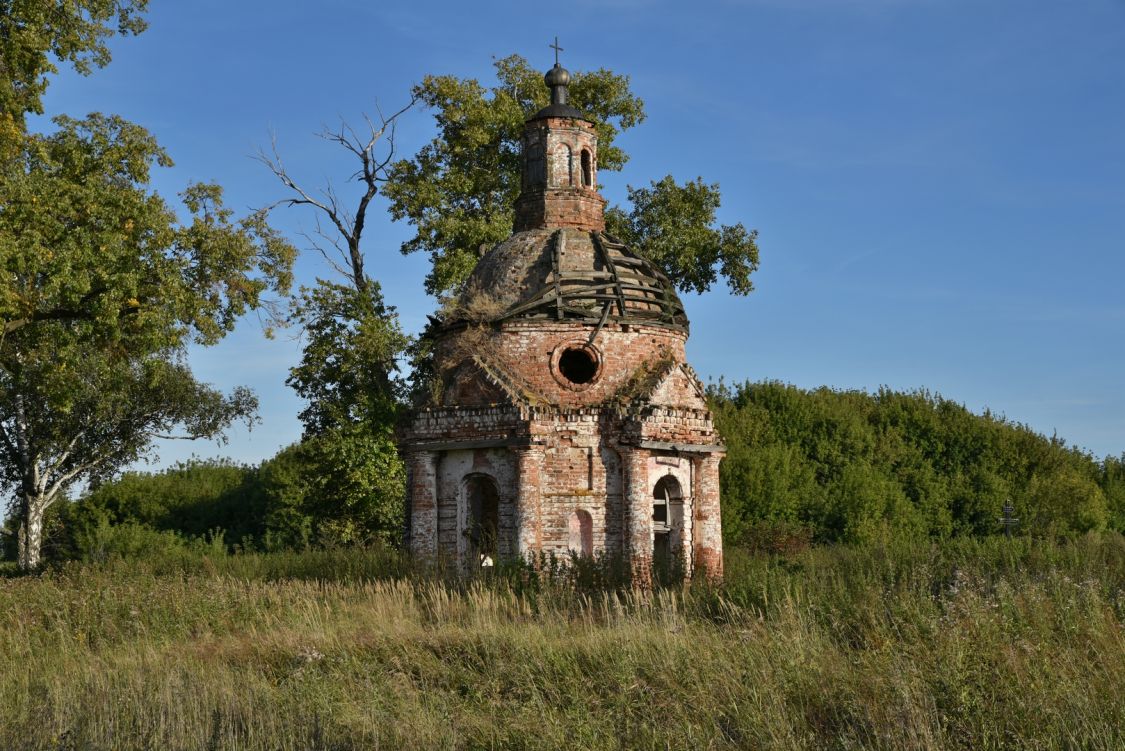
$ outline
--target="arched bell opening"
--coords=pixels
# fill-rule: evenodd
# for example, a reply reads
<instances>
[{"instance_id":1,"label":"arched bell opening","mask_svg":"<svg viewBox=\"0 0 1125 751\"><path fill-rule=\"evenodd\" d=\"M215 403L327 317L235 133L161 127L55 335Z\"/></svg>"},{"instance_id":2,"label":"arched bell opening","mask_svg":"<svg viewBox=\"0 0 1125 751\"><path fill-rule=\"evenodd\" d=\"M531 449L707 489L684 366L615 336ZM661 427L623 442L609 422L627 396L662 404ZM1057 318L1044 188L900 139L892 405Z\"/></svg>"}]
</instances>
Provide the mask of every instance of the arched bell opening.
<instances>
[{"instance_id":1,"label":"arched bell opening","mask_svg":"<svg viewBox=\"0 0 1125 751\"><path fill-rule=\"evenodd\" d=\"M594 188L593 177L592 158L591 153L588 149L581 150L581 167L583 186L587 188Z\"/></svg>"}]
</instances>

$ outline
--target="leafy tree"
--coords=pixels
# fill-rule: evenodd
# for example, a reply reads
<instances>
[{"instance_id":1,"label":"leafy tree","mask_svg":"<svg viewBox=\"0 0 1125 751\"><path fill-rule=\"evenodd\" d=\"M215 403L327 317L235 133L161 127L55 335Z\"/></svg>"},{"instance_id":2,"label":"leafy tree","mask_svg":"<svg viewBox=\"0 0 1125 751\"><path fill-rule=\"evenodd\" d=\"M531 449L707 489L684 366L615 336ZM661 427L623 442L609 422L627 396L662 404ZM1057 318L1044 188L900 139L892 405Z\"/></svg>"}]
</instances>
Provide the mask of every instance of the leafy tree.
<instances>
[{"instance_id":1,"label":"leafy tree","mask_svg":"<svg viewBox=\"0 0 1125 751\"><path fill-rule=\"evenodd\" d=\"M57 72L55 61L68 62L80 73L87 74L94 68L104 66L111 60L107 40L115 34L138 34L147 26L141 16L147 7L147 0L9 0L0 4L0 154L5 160L17 154L25 127L25 114L42 112L42 97L48 84L50 74Z\"/></svg>"},{"instance_id":2,"label":"leafy tree","mask_svg":"<svg viewBox=\"0 0 1125 751\"><path fill-rule=\"evenodd\" d=\"M0 305L6 336L33 322L78 325L91 344L112 342L150 349L177 344L187 332L199 343L212 344L228 332L239 315L266 302L265 292L287 289L294 249L269 227L264 211L236 221L223 203L220 187L196 183L180 194L193 219L189 225L177 225L173 211L161 197L147 190L152 165L171 166L171 159L146 130L115 116L93 114L82 120L57 117L58 131L48 136L28 136L19 169L0 175L0 193L6 200L0 215L0 260L5 272L0 289ZM0 337L0 350L11 339Z\"/></svg>"},{"instance_id":3,"label":"leafy tree","mask_svg":"<svg viewBox=\"0 0 1125 751\"><path fill-rule=\"evenodd\" d=\"M221 189L214 185L190 185L181 195L191 219L181 224L169 204L147 188L151 167L171 162L148 131L113 116L92 115L82 120L56 117L57 133L26 137L19 167L0 175L0 261L6 271L0 299L7 326L0 344L0 447L4 481L14 491L21 521L21 565L26 569L37 565L43 514L67 485L87 477L104 476L143 455L154 438L176 431L180 438L216 438L233 419L250 419L256 402L244 389L227 396L195 381L182 356L187 342L214 343L232 329L239 316L266 303L269 291L286 292L295 250L270 228L262 211L237 221L222 203Z\"/></svg>"},{"instance_id":4,"label":"leafy tree","mask_svg":"<svg viewBox=\"0 0 1125 751\"><path fill-rule=\"evenodd\" d=\"M20 521L19 560L22 569L38 566L44 513L68 485L79 479L106 476L141 457L154 438L169 436L175 429L182 438L215 438L235 419L251 420L257 401L245 388L227 396L195 380L187 367L162 351L142 358L97 352L64 340L67 333L61 326L36 327L43 340L27 343L28 337L7 351L0 373L0 480L15 492Z\"/></svg>"},{"instance_id":5,"label":"leafy tree","mask_svg":"<svg viewBox=\"0 0 1125 751\"><path fill-rule=\"evenodd\" d=\"M1099 483L1106 497L1110 526L1115 529L1125 531L1125 453L1117 457L1109 456L1104 459Z\"/></svg>"},{"instance_id":6,"label":"leafy tree","mask_svg":"<svg viewBox=\"0 0 1125 751\"><path fill-rule=\"evenodd\" d=\"M1029 484L1024 506L1027 510L1028 522L1034 529L1060 534L1105 529L1108 515L1105 496L1094 480L1082 473L1066 467L1060 471L1033 476Z\"/></svg>"},{"instance_id":7,"label":"leafy tree","mask_svg":"<svg viewBox=\"0 0 1125 751\"><path fill-rule=\"evenodd\" d=\"M398 324L394 311L384 304L378 285L368 281L363 290L319 279L314 287L301 289L291 320L303 328L305 344L299 364L291 369L287 382L308 404L300 415L307 435L315 435L342 425L364 423L385 428L393 424L397 412L402 385L396 377L397 361L408 341Z\"/></svg>"},{"instance_id":8,"label":"leafy tree","mask_svg":"<svg viewBox=\"0 0 1125 751\"><path fill-rule=\"evenodd\" d=\"M429 75L413 90L416 99L433 110L439 134L412 158L391 164L384 189L394 219L410 221L417 234L401 246L404 253L427 252L433 265L425 286L431 295L455 291L474 269L480 247L495 244L510 235L520 184L520 141L525 119L548 103L549 95L541 73L517 54L495 61L497 84L486 89L478 80ZM707 290L716 278L715 264L734 292L742 295L753 289L748 277L759 265L755 233L740 225L712 227L719 200L718 186L696 180L679 187L669 175L646 189L630 190L631 210L613 209L608 213L609 227L656 261L682 289ZM630 91L628 77L603 69L572 74L569 101L593 120L599 136L598 159L600 172L621 170L629 157L615 142L618 133L644 120L643 102Z\"/></svg>"},{"instance_id":9,"label":"leafy tree","mask_svg":"<svg viewBox=\"0 0 1125 751\"><path fill-rule=\"evenodd\" d=\"M759 266L757 230L748 230L741 224L715 226L715 214L721 202L718 183L706 184L699 178L678 186L670 175L646 188L627 187L628 199L633 207L627 212L619 207L610 208L606 215L607 231L643 253L663 269L680 289L705 293L720 275L726 279L730 290L736 294L747 294L754 289L750 276Z\"/></svg>"},{"instance_id":10,"label":"leafy tree","mask_svg":"<svg viewBox=\"0 0 1125 751\"><path fill-rule=\"evenodd\" d=\"M1021 529L1030 534L1070 534L1120 525L1120 463L1111 457L1099 463L1087 454L992 414L974 415L964 407L925 391L903 393L882 389L874 394L823 388L809 391L774 382L711 387L711 406L729 452L721 467L724 533L733 542L755 536L764 528L803 525L818 541L871 541L887 534L913 536L985 535L998 533L1000 510L1010 499L1022 520Z\"/></svg>"},{"instance_id":11,"label":"leafy tree","mask_svg":"<svg viewBox=\"0 0 1125 751\"><path fill-rule=\"evenodd\" d=\"M269 549L368 544L376 541L398 544L403 530L405 470L389 434L372 431L366 422L336 427L307 438L281 451L261 468L262 491L267 501L264 543Z\"/></svg>"}]
</instances>

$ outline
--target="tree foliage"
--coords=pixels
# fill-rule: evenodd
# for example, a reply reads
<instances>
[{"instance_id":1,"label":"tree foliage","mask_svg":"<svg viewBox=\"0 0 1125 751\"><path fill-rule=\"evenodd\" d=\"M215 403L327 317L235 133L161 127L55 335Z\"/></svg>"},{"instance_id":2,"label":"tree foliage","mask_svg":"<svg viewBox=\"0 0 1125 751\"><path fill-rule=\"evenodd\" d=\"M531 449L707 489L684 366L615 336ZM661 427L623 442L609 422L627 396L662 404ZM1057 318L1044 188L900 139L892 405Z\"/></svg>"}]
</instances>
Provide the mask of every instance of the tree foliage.
<instances>
[{"instance_id":1,"label":"tree foliage","mask_svg":"<svg viewBox=\"0 0 1125 751\"><path fill-rule=\"evenodd\" d=\"M49 541L59 553L79 557L90 551L80 549L80 540L93 538L95 530L102 524L117 525L133 523L161 531L174 532L182 536L202 538L221 529L228 544L258 541L264 532L265 498L261 491L257 468L241 465L225 460L192 460L159 472L130 471L111 481L98 484L78 500L61 505L65 522L59 540Z\"/></svg>"},{"instance_id":2,"label":"tree foliage","mask_svg":"<svg viewBox=\"0 0 1125 751\"><path fill-rule=\"evenodd\" d=\"M394 310L385 305L378 284L370 281L362 290L320 279L314 287L302 289L294 307L292 321L303 329L305 341L300 362L291 369L287 382L307 404L300 416L307 435L315 435L340 426L364 422L374 426L393 425L403 387L396 376L397 362L407 343Z\"/></svg>"},{"instance_id":3,"label":"tree foliage","mask_svg":"<svg viewBox=\"0 0 1125 751\"><path fill-rule=\"evenodd\" d=\"M25 114L42 112L42 98L52 74L57 72L56 61L70 63L79 73L88 74L96 67L104 67L111 60L107 41L115 34L138 34L147 26L142 16L147 8L147 0L8 0L0 4L0 158L1 162L16 153L25 128Z\"/></svg>"},{"instance_id":4,"label":"tree foliage","mask_svg":"<svg viewBox=\"0 0 1125 751\"><path fill-rule=\"evenodd\" d=\"M338 427L307 438L283 450L261 468L261 484L267 505L263 546L271 549L313 546L330 547L380 542L396 544L401 540L404 518L405 471L392 438L387 432L373 432L367 423Z\"/></svg>"},{"instance_id":5,"label":"tree foliage","mask_svg":"<svg viewBox=\"0 0 1125 751\"><path fill-rule=\"evenodd\" d=\"M1121 461L1111 458L1098 462L1083 452L992 414L975 415L962 406L925 391L904 393L881 389L874 394L824 388L808 391L774 382L713 387L709 392L717 423L729 449L721 468L724 535L737 541L763 525L797 525L810 530L818 541L865 541L887 534L938 537L997 534L1002 507L1010 498L1024 531L1036 534L1069 534L1112 527L1122 531Z\"/></svg>"},{"instance_id":6,"label":"tree foliage","mask_svg":"<svg viewBox=\"0 0 1125 751\"><path fill-rule=\"evenodd\" d=\"M7 199L0 211L0 260L5 272L0 288L0 310L6 335L34 322L83 324L82 332L96 342L116 342L135 348L157 349L180 342L186 334L203 344L212 344L230 330L239 316L289 287L294 248L269 227L264 211L236 220L222 202L222 190L214 184L192 184L180 195L192 219L180 225L171 207L148 187L152 166L171 166L170 158L147 130L115 116L94 114L82 119L56 118L57 132L28 137L19 169L0 175L0 193Z\"/></svg>"},{"instance_id":7,"label":"tree foliage","mask_svg":"<svg viewBox=\"0 0 1125 751\"><path fill-rule=\"evenodd\" d=\"M5 327L0 339L0 447L4 463L3 479L15 492L23 523L25 568L34 564L42 515L66 485L85 477L109 473L141 456L155 438L177 430L183 438L215 438L234 419L249 419L257 402L243 389L227 397L194 379L182 356L188 340L211 345L232 329L238 317L267 303L270 293L286 293L295 250L270 228L262 211L238 220L222 203L222 190L216 185L192 184L180 195L190 220L180 223L173 208L148 187L152 167L171 163L149 132L117 117L95 114L83 119L56 118L57 132L25 137L18 167L0 173L0 262L5 272L0 285L0 313Z\"/></svg>"},{"instance_id":8,"label":"tree foliage","mask_svg":"<svg viewBox=\"0 0 1125 751\"><path fill-rule=\"evenodd\" d=\"M617 206L607 211L606 219L607 231L632 247L639 249L667 273L679 289L705 293L720 277L725 278L731 292L742 295L753 291L751 275L760 265L756 230L747 230L742 223L716 226L716 212L720 205L720 191L717 183L705 184L701 177L679 186L669 175L645 188L627 187L628 199L632 206L628 212Z\"/></svg>"}]
</instances>

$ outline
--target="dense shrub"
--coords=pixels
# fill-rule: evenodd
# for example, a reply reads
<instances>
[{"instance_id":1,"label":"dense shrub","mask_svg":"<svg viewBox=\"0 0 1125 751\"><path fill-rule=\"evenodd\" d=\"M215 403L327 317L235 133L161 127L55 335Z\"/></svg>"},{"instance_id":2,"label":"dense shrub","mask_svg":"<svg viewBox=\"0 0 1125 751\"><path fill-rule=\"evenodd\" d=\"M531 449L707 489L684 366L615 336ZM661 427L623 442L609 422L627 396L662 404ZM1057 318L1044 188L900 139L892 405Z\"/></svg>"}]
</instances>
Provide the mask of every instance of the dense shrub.
<instances>
[{"instance_id":1,"label":"dense shrub","mask_svg":"<svg viewBox=\"0 0 1125 751\"><path fill-rule=\"evenodd\" d=\"M133 521L111 524L104 517L96 524L79 530L74 536L74 556L86 562L106 562L114 559L135 560L143 559L149 563L170 560L191 561L197 568L200 555L207 554L222 556L226 554L227 547L218 531L205 537L187 538L173 531L153 529Z\"/></svg>"},{"instance_id":2,"label":"dense shrub","mask_svg":"<svg viewBox=\"0 0 1125 751\"><path fill-rule=\"evenodd\" d=\"M716 420L729 449L722 467L724 533L729 541L746 540L751 546L770 526L806 528L816 541L864 542L886 535L897 537L942 537L996 533L1002 507L1010 499L1025 531L1035 534L1074 534L1109 527L1125 531L1125 458L1096 461L1091 455L988 412L977 416L962 406L925 391L902 393L881 389L874 394L827 389L806 390L775 382L711 387L710 396Z\"/></svg>"},{"instance_id":3,"label":"dense shrub","mask_svg":"<svg viewBox=\"0 0 1125 751\"><path fill-rule=\"evenodd\" d=\"M393 443L382 436L369 434L362 426L346 426L325 432L283 449L277 456L262 465L260 472L261 491L266 499L263 544L269 549L300 548L312 545L324 547L397 543L401 539L404 521L405 470Z\"/></svg>"},{"instance_id":4,"label":"dense shrub","mask_svg":"<svg viewBox=\"0 0 1125 751\"><path fill-rule=\"evenodd\" d=\"M131 522L154 530L175 532L185 537L204 537L219 529L228 545L259 539L263 533L267 499L261 489L257 469L223 460L196 460L177 465L161 472L129 472L92 490L75 502L63 506L61 513L68 528L67 541L62 547L74 546L77 539L105 523L113 525Z\"/></svg>"}]
</instances>

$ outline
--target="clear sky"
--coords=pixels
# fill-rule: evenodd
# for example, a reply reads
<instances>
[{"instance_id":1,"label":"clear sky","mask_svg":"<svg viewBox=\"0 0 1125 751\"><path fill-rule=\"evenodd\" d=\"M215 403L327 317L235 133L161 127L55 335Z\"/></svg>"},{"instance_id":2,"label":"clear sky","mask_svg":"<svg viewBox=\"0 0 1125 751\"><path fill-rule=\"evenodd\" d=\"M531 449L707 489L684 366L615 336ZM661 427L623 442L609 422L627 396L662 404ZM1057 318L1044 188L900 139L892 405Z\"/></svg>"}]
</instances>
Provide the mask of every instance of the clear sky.
<instances>
[{"instance_id":1,"label":"clear sky","mask_svg":"<svg viewBox=\"0 0 1125 751\"><path fill-rule=\"evenodd\" d=\"M807 387L930 389L978 411L987 408L1102 456L1125 448L1125 0L740 0L710 1L560 0L549 3L244 0L154 0L147 33L113 43L114 62L87 79L67 72L52 83L45 101L49 113L115 112L150 128L177 162L156 179L157 190L171 197L190 180L217 180L236 209L260 206L284 196L279 184L250 156L275 133L290 170L311 185L346 176L350 164L313 134L323 126L406 103L410 86L430 72L491 80L491 59L518 52L545 70L553 60L548 44L558 34L563 64L573 70L603 67L628 75L649 116L619 141L632 157L623 173L602 172L603 195L617 203L626 184L641 185L670 173L680 181L700 176L722 187L721 221L759 229L762 266L749 297L731 297L723 286L685 300L692 325L688 356L704 380L779 380ZM195 454L258 462L299 437L299 402L283 382L301 347L288 333L268 342L253 318L219 346L190 353L197 375L222 387L249 384L261 398L261 426L232 431L228 446L200 443L160 446L158 467ZM369 267L414 333L434 306L421 288L427 260L398 254L411 228L393 224L379 204L371 214L365 246ZM399 144L410 153L434 135L431 116L420 110L403 119ZM311 226L311 215L278 212L276 223L293 237ZM328 274L311 252L298 263L299 280Z\"/></svg>"}]
</instances>

